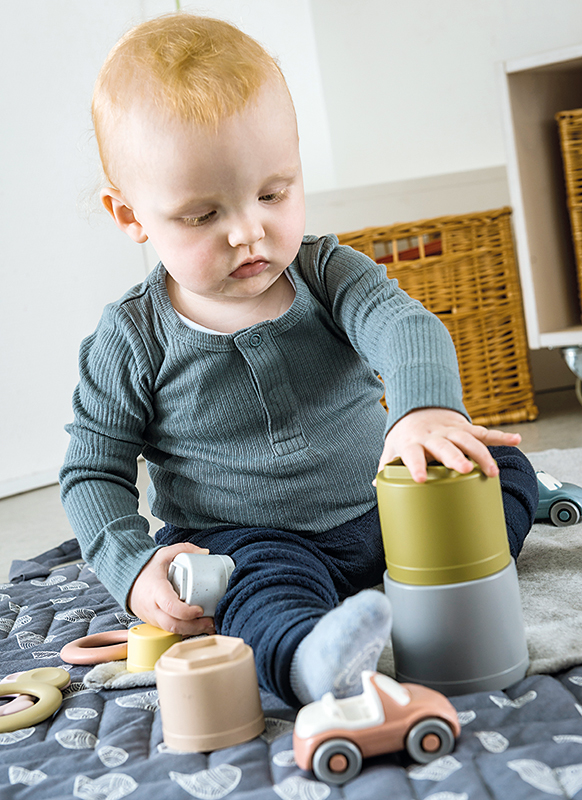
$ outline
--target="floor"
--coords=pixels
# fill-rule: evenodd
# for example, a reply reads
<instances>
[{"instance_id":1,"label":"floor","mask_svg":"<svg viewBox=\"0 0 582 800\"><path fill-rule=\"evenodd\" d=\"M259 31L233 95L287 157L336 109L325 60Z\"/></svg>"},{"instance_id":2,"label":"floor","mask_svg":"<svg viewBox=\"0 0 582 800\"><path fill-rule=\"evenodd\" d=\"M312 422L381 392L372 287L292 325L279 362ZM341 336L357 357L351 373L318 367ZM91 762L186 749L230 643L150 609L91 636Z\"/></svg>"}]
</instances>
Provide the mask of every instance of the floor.
<instances>
[{"instance_id":1,"label":"floor","mask_svg":"<svg viewBox=\"0 0 582 800\"><path fill-rule=\"evenodd\" d=\"M73 537L72 532L60 503L58 486L50 486L45 488L0 500L0 584L7 581L9 566L14 558L23 559L31 558ZM522 437L521 449L527 454L553 448L564 449L582 446L582 409L573 389L540 393L535 399L540 412L537 421L508 426L510 430L519 432ZM144 464L141 463L138 485L141 497L145 498L148 479ZM151 516L144 499L139 510L150 520L153 532L162 524Z\"/></svg>"}]
</instances>

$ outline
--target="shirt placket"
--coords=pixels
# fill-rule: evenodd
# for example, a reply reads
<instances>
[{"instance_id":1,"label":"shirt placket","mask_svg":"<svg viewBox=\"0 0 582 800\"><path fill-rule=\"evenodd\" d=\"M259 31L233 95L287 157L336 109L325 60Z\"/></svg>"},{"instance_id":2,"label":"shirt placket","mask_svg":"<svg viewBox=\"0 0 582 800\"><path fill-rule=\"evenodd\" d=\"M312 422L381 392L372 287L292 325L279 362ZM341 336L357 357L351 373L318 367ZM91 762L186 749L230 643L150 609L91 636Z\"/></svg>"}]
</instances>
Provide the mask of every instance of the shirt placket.
<instances>
[{"instance_id":1,"label":"shirt placket","mask_svg":"<svg viewBox=\"0 0 582 800\"><path fill-rule=\"evenodd\" d=\"M297 413L298 405L291 384L286 363L270 330L265 327L259 330L247 331L235 337L235 345L245 360L252 374L256 391L267 419L269 436L273 450L278 455L286 455L304 449L307 445Z\"/></svg>"}]
</instances>

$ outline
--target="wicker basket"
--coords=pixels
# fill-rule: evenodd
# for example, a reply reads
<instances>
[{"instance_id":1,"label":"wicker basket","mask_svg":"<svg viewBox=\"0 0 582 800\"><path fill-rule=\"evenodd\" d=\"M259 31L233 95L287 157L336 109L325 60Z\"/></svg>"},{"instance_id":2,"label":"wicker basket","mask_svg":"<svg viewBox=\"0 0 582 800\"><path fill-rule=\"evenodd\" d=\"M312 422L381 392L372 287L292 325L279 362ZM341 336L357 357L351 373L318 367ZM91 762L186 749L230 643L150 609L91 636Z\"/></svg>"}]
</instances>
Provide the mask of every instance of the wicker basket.
<instances>
[{"instance_id":1,"label":"wicker basket","mask_svg":"<svg viewBox=\"0 0 582 800\"><path fill-rule=\"evenodd\" d=\"M576 109L555 114L559 129L566 186L567 202L570 216L571 226L578 277L578 286L581 309L582 309L582 109Z\"/></svg>"},{"instance_id":2,"label":"wicker basket","mask_svg":"<svg viewBox=\"0 0 582 800\"><path fill-rule=\"evenodd\" d=\"M387 264L388 276L398 279L401 287L439 317L449 330L456 347L466 409L476 424L494 425L532 420L537 417L530 372L520 289L518 281L510 221L511 208L459 216L450 216L385 227L373 227L337 236L340 242L365 253L378 262Z\"/></svg>"}]
</instances>

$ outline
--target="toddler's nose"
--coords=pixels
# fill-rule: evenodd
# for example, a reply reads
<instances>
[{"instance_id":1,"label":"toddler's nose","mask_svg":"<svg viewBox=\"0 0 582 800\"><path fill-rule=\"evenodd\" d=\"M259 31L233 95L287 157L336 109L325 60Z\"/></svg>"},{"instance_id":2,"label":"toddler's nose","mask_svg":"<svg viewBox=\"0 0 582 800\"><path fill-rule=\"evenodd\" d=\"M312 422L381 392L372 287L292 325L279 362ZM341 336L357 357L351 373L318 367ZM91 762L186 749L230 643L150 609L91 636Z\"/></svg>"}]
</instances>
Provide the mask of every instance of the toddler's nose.
<instances>
[{"instance_id":1,"label":"toddler's nose","mask_svg":"<svg viewBox=\"0 0 582 800\"><path fill-rule=\"evenodd\" d=\"M231 247L247 246L251 246L264 238L265 233L261 223L257 217L249 215L236 217L231 226L228 235L228 241Z\"/></svg>"}]
</instances>

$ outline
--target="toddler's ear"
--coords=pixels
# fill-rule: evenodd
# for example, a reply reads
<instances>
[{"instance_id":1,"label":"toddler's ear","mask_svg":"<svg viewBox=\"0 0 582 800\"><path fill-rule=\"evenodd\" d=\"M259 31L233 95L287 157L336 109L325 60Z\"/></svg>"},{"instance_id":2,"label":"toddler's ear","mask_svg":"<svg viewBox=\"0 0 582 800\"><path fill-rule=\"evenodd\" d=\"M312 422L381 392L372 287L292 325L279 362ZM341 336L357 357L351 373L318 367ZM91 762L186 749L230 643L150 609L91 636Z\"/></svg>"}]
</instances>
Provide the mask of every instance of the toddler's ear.
<instances>
[{"instance_id":1,"label":"toddler's ear","mask_svg":"<svg viewBox=\"0 0 582 800\"><path fill-rule=\"evenodd\" d=\"M128 235L134 241L138 243L143 243L147 241L148 237L143 227L135 215L134 211L127 203L120 191L112 187L107 187L101 190L101 200L104 206L120 229Z\"/></svg>"}]
</instances>

